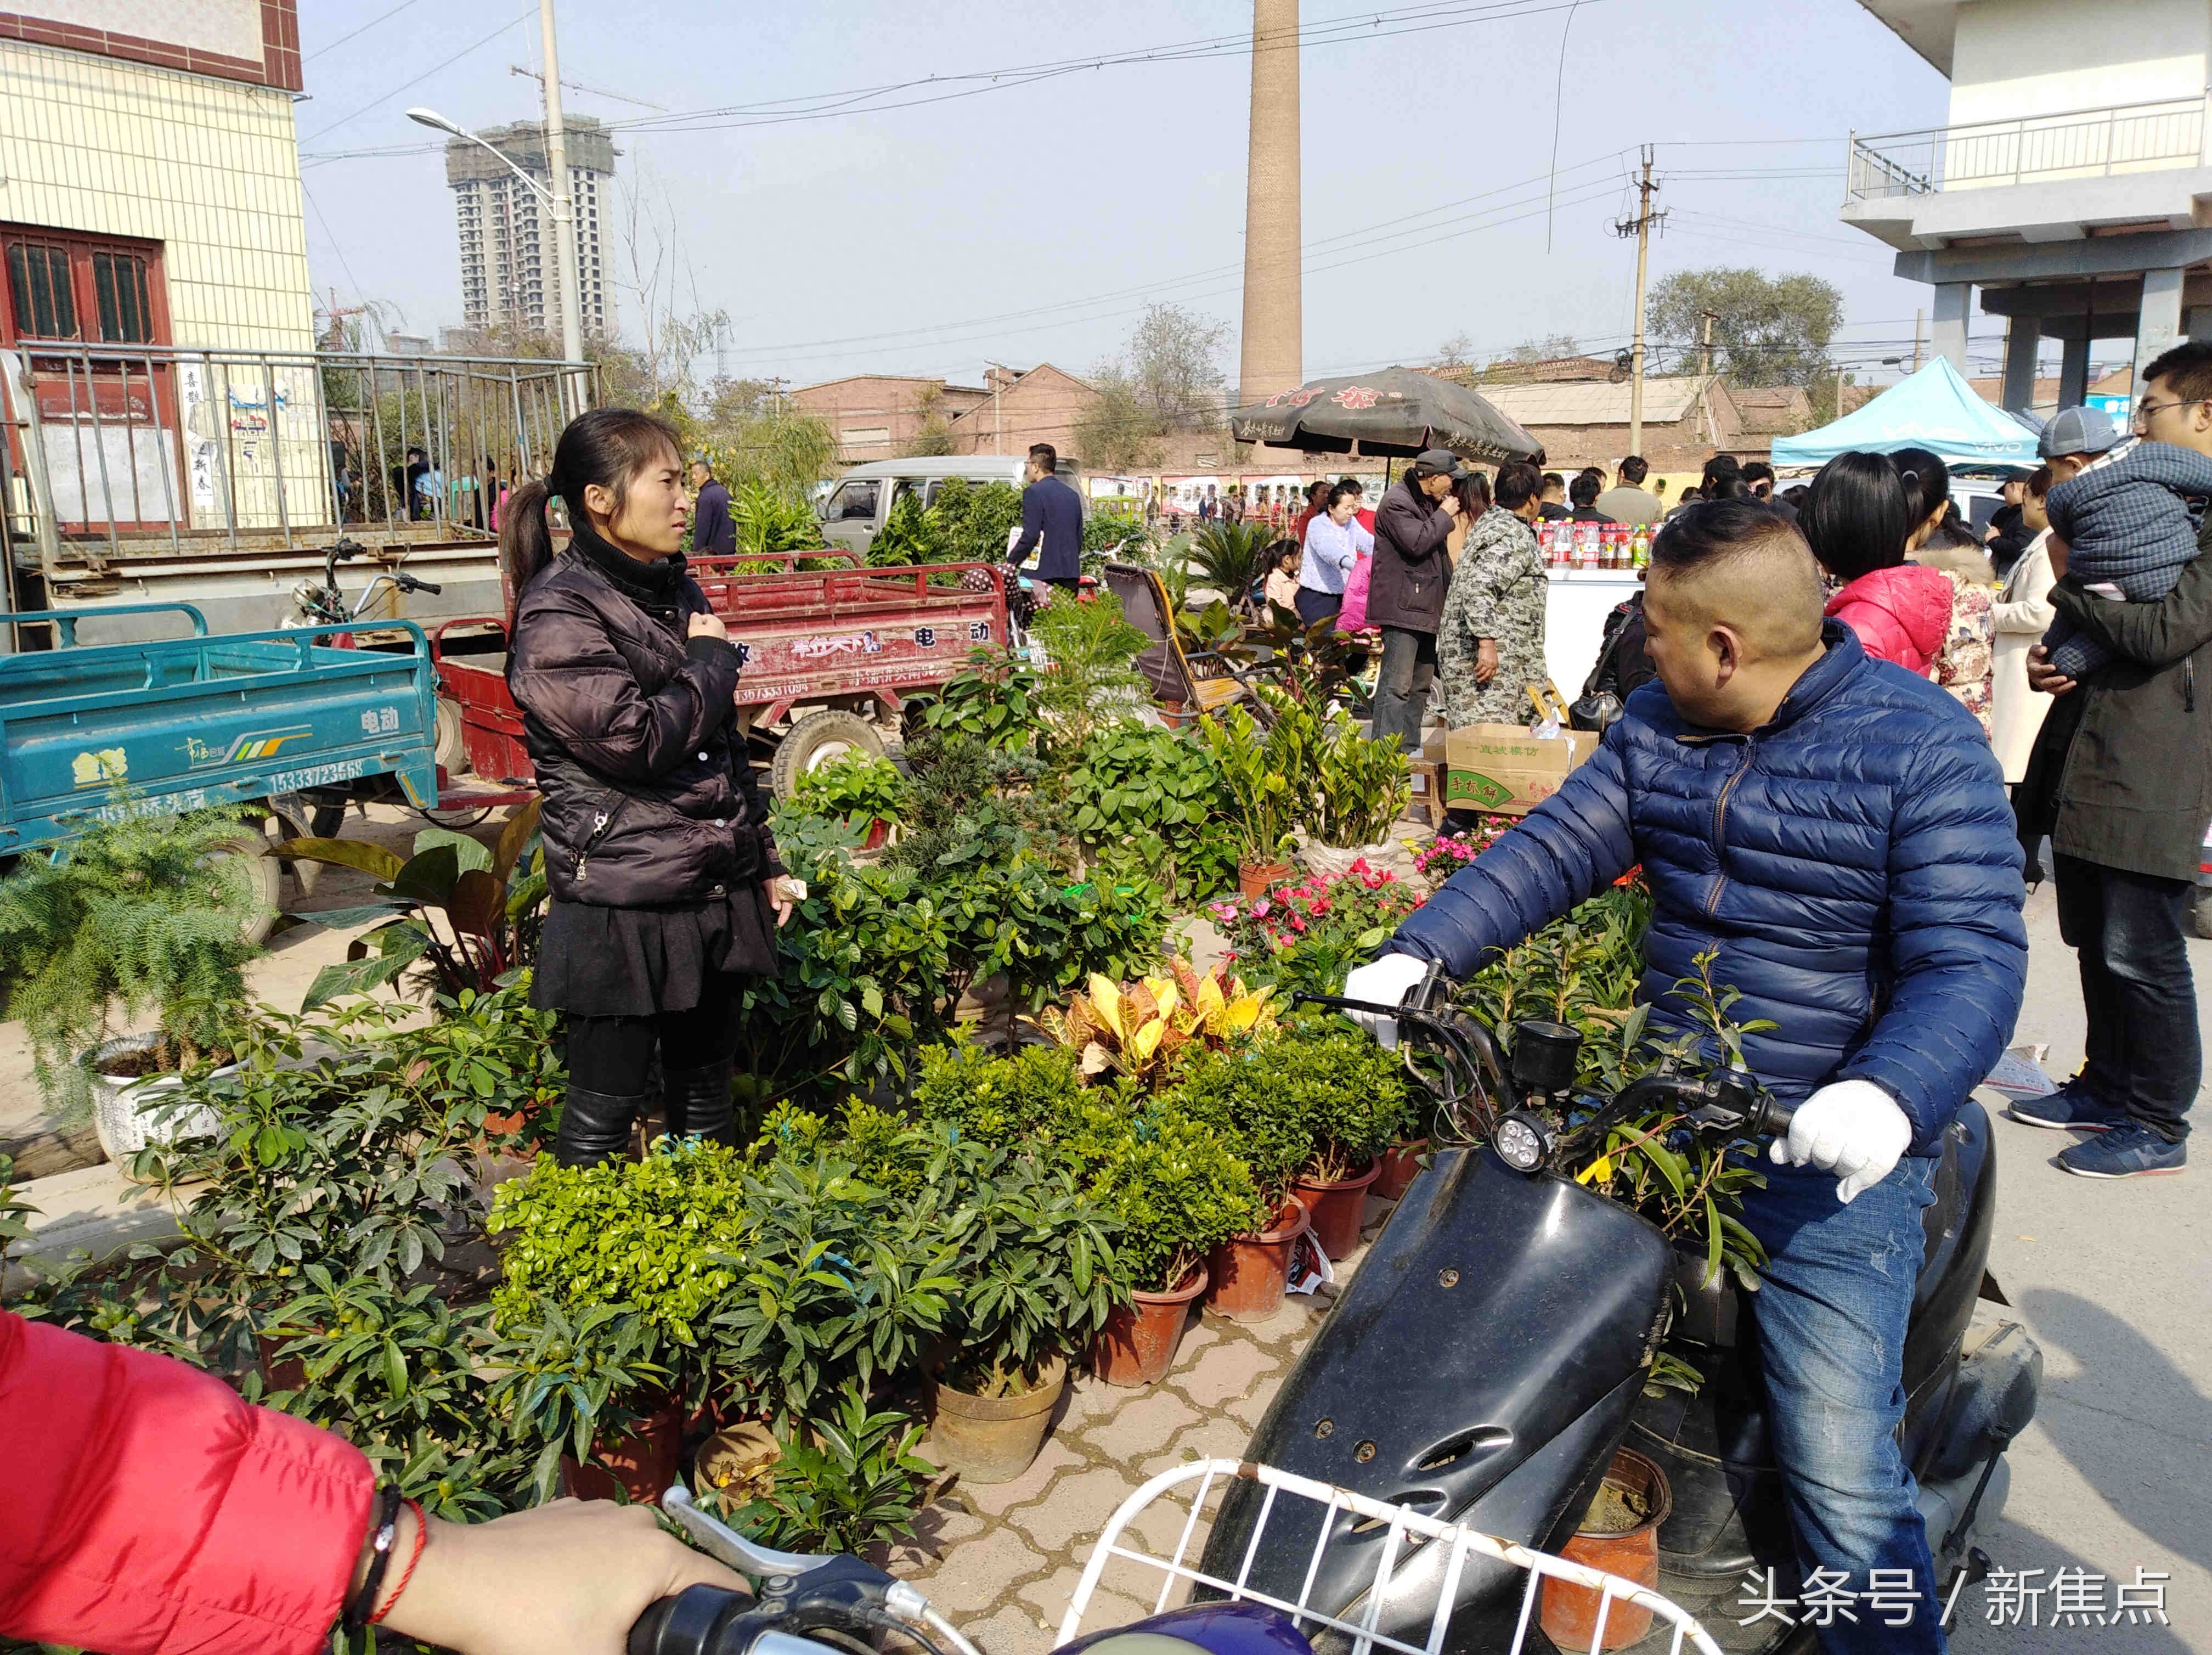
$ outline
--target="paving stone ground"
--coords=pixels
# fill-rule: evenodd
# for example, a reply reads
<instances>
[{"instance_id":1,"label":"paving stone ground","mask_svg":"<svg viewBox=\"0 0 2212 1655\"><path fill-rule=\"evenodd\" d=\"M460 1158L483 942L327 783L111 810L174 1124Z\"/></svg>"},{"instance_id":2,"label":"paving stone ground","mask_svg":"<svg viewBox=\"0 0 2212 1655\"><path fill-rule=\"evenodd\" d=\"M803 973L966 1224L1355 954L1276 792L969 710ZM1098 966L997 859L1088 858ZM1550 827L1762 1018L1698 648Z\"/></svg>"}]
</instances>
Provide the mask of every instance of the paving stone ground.
<instances>
[{"instance_id":1,"label":"paving stone ground","mask_svg":"<svg viewBox=\"0 0 2212 1655\"><path fill-rule=\"evenodd\" d=\"M916 1543L894 1549L886 1567L915 1583L988 1655L1043 1655L1058 1643L1060 1625L1104 1525L1145 1480L1176 1465L1206 1458L1241 1458L1252 1430L1327 1312L1329 1300L1293 1297L1270 1322L1246 1326L1205 1313L1188 1324L1173 1366L1159 1384L1140 1390L1110 1387L1085 1373L1073 1379L1039 1457L1021 1477L996 1486L951 1483L923 1513ZM1117 1558L1110 1561L1083 1615L1082 1632L1121 1624L1153 1612L1164 1577L1160 1573ZM1173 1553L1190 1516L1188 1492L1152 1504L1128 1530L1124 1544L1162 1557ZM1334 1267L1339 1287L1347 1281L1366 1250L1362 1248ZM1186 1561L1194 1562L1205 1540L1206 1512L1192 1531ZM1370 1200L1365 1236L1370 1240L1389 1208ZM1187 1595L1179 1585L1166 1599L1170 1607Z\"/></svg>"}]
</instances>

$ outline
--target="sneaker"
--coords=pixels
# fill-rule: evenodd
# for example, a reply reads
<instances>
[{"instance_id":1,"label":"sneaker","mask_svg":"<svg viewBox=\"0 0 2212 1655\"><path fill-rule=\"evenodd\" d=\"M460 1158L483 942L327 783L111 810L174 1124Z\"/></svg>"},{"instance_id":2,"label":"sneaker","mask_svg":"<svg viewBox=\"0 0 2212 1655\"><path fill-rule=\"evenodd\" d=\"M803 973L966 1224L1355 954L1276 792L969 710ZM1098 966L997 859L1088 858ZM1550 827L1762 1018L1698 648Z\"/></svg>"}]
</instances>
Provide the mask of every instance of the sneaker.
<instances>
[{"instance_id":1,"label":"sneaker","mask_svg":"<svg viewBox=\"0 0 2212 1655\"><path fill-rule=\"evenodd\" d=\"M2065 1171L2087 1177L2113 1178L2182 1172L2185 1165L2185 1141L2169 1141L2146 1126L2130 1121L2100 1135L2075 1143L2059 1154L2056 1163Z\"/></svg>"},{"instance_id":2,"label":"sneaker","mask_svg":"<svg viewBox=\"0 0 2212 1655\"><path fill-rule=\"evenodd\" d=\"M2090 1096L2080 1085L2078 1075L2052 1092L2036 1098L2014 1101L2006 1111L2014 1121L2035 1128L2102 1133L2127 1123L2125 1110Z\"/></svg>"}]
</instances>

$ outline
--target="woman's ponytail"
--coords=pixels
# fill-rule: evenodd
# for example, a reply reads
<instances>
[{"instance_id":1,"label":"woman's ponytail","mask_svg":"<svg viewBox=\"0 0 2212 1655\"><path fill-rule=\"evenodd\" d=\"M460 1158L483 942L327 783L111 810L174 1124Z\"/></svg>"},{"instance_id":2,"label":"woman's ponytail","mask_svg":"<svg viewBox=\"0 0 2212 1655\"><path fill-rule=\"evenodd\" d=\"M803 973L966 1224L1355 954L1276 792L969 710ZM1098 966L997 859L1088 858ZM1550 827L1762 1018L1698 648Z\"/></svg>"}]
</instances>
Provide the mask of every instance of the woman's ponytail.
<instances>
[{"instance_id":1,"label":"woman's ponytail","mask_svg":"<svg viewBox=\"0 0 2212 1655\"><path fill-rule=\"evenodd\" d=\"M506 613L511 630L518 602L532 579L552 560L553 548L547 510L550 490L544 480L531 480L514 490L502 508L498 552Z\"/></svg>"}]
</instances>

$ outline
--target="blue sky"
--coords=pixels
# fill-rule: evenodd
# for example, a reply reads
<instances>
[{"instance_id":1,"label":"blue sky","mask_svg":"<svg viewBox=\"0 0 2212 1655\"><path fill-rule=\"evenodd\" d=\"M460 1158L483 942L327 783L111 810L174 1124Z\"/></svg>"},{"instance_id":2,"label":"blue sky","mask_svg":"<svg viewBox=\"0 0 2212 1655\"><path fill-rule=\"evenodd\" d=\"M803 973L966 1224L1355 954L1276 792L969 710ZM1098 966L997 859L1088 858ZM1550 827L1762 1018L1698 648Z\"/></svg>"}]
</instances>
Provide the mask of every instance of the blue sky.
<instances>
[{"instance_id":1,"label":"blue sky","mask_svg":"<svg viewBox=\"0 0 2212 1655\"><path fill-rule=\"evenodd\" d=\"M683 131L622 131L617 172L675 280L677 305L728 312L727 370L807 382L862 370L980 377L986 359L1085 368L1118 347L1147 300L1170 300L1232 325L1238 315L1249 58L1232 46L1187 46L1249 30L1250 8L1237 0L1002 5L670 0L643 5L562 0L559 50L568 108L618 123L750 105ZM1760 9L1693 0L1461 0L1422 5L1304 0L1306 28L1386 15L1303 52L1305 368L1310 375L1424 359L1456 334L1484 355L1557 332L1608 350L1629 333L1634 246L1613 235L1639 143L1656 143L1668 223L1652 271L1729 263L1821 274L1846 294L1845 352L1863 362L1906 350L1927 289L1892 277L1887 250L1837 221L1847 135L1940 123L1945 82L1852 0L1808 0ZM459 321L458 249L441 154L403 111L422 103L472 127L535 115L536 83L508 70L538 62L536 7L514 0L307 0L301 16L309 98L297 106L317 292L389 302L415 332ZM909 106L790 119L809 99L929 77L976 76L877 95ZM1028 80L985 72L1171 46L1183 56ZM1993 362L2002 323L1978 319L1976 357ZM640 319L636 293L617 300L626 331Z\"/></svg>"}]
</instances>

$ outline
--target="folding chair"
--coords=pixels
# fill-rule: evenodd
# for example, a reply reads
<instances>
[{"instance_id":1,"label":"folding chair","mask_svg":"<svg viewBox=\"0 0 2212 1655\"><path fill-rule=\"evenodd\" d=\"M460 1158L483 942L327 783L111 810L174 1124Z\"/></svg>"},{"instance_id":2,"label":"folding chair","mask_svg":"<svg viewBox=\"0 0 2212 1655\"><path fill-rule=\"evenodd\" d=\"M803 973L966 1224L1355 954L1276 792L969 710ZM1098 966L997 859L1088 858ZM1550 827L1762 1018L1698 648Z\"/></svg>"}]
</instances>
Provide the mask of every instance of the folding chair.
<instances>
[{"instance_id":1,"label":"folding chair","mask_svg":"<svg viewBox=\"0 0 2212 1655\"><path fill-rule=\"evenodd\" d=\"M1164 708L1206 714L1243 699L1262 711L1248 683L1218 651L1185 652L1175 625L1173 606L1158 572L1144 566L1109 562L1103 569L1105 584L1121 601L1125 621L1153 642L1133 663ZM1205 669L1218 675L1200 676Z\"/></svg>"}]
</instances>

